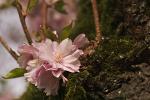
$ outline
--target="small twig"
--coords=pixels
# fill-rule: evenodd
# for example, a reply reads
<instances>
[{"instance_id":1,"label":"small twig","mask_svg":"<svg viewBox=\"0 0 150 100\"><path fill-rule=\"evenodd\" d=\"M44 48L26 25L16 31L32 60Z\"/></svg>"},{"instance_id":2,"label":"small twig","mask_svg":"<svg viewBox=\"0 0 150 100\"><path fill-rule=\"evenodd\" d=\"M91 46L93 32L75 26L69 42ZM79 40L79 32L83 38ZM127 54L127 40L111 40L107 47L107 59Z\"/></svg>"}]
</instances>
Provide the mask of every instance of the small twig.
<instances>
[{"instance_id":1,"label":"small twig","mask_svg":"<svg viewBox=\"0 0 150 100\"><path fill-rule=\"evenodd\" d=\"M99 16L97 8L97 4L96 0L91 0L93 11L95 24L96 30L96 39L95 37L96 43L97 45L96 46L101 42L102 37L100 27L100 22L99 24L100 19L99 21Z\"/></svg>"},{"instance_id":2,"label":"small twig","mask_svg":"<svg viewBox=\"0 0 150 100\"><path fill-rule=\"evenodd\" d=\"M45 27L46 29L47 25L47 12L48 8L47 10L47 5L44 0L42 3L42 23L43 27Z\"/></svg>"},{"instance_id":3,"label":"small twig","mask_svg":"<svg viewBox=\"0 0 150 100\"><path fill-rule=\"evenodd\" d=\"M94 53L95 49L96 48L97 48L99 44L102 40L102 36L100 28L100 21L99 23L100 19L99 21L99 16L97 8L97 4L96 0L91 0L93 12L95 25L96 30L95 28L96 32L96 36L94 41L91 41L91 44L84 50L85 54L84 56L90 55Z\"/></svg>"},{"instance_id":4,"label":"small twig","mask_svg":"<svg viewBox=\"0 0 150 100\"><path fill-rule=\"evenodd\" d=\"M15 5L17 9L20 19L24 32L29 44L33 43L32 42L32 39L29 32L25 21L26 15L27 14L22 12L22 7L18 0L16 0Z\"/></svg>"},{"instance_id":5,"label":"small twig","mask_svg":"<svg viewBox=\"0 0 150 100\"><path fill-rule=\"evenodd\" d=\"M7 41L3 41L5 40L0 36L0 42L6 50L10 53L13 58L17 61L17 60L19 56L14 52L16 51L14 51L10 48L6 42Z\"/></svg>"},{"instance_id":6,"label":"small twig","mask_svg":"<svg viewBox=\"0 0 150 100\"><path fill-rule=\"evenodd\" d=\"M42 40L45 40L46 36L44 30L47 29L47 13L48 7L45 1L43 1L42 4L41 17L42 15L42 25L41 26L42 30L40 34L41 34Z\"/></svg>"}]
</instances>

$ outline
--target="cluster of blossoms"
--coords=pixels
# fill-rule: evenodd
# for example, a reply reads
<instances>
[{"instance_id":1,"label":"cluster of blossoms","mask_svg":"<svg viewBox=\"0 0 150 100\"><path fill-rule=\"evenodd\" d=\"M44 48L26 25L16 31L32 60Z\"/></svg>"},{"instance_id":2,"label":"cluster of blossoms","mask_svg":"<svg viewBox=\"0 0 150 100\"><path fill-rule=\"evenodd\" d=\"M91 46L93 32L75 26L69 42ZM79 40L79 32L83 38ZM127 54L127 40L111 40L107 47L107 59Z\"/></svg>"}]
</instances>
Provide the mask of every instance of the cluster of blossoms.
<instances>
[{"instance_id":1,"label":"cluster of blossoms","mask_svg":"<svg viewBox=\"0 0 150 100\"><path fill-rule=\"evenodd\" d=\"M57 94L59 87L59 82L61 78L65 83L67 80L67 78L62 74L66 71L73 73L78 72L79 72L80 67L81 65L79 59L79 58L83 53L84 52L80 49L83 48L89 42L87 38L86 38L84 34L81 34L75 38L74 41L68 38L59 43L55 41L51 41L50 39L46 39L46 40L39 43L32 43L32 45L29 45L25 44L19 47L18 51L20 54L18 61L20 65L21 66L27 70L27 73L24 74L27 80L36 86L40 89L44 89L44 92L48 95L57 95Z\"/></svg>"}]
</instances>

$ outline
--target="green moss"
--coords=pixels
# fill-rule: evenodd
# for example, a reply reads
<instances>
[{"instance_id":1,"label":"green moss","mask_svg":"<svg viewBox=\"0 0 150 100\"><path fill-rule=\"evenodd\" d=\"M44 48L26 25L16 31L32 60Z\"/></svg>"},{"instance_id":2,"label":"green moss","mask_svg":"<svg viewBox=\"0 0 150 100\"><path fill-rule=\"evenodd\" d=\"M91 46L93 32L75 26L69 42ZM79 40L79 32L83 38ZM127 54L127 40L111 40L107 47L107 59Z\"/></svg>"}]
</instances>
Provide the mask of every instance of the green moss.
<instances>
[{"instance_id":1,"label":"green moss","mask_svg":"<svg viewBox=\"0 0 150 100\"><path fill-rule=\"evenodd\" d=\"M83 86L82 85L83 81L87 79L89 75L89 72L85 70L86 71L79 72L81 73L71 74L69 76L69 81L67 82L66 91L65 100L86 100L87 99L86 96L86 92Z\"/></svg>"},{"instance_id":2,"label":"green moss","mask_svg":"<svg viewBox=\"0 0 150 100\"><path fill-rule=\"evenodd\" d=\"M86 92L82 86L77 86L75 85L69 88L65 98L65 100L86 100L87 99L85 93L86 95Z\"/></svg>"},{"instance_id":3,"label":"green moss","mask_svg":"<svg viewBox=\"0 0 150 100\"><path fill-rule=\"evenodd\" d=\"M27 89L27 90L19 100L47 100L48 98L43 91L40 90L35 87L35 86L31 84L30 83Z\"/></svg>"}]
</instances>

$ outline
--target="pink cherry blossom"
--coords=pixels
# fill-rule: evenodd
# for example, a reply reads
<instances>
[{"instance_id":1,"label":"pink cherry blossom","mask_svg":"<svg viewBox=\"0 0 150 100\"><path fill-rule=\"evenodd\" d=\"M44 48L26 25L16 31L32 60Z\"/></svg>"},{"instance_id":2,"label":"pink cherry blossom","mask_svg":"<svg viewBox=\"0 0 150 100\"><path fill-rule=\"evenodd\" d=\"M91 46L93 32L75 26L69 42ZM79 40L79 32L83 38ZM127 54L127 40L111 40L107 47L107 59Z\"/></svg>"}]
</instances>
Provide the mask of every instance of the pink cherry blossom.
<instances>
[{"instance_id":1,"label":"pink cherry blossom","mask_svg":"<svg viewBox=\"0 0 150 100\"><path fill-rule=\"evenodd\" d=\"M27 70L27 73L25 73L25 76L29 82L30 82L36 86L40 89L44 89L47 95L56 95L59 87L59 80L63 78L63 82L67 82L67 78L63 75L63 72L67 71L72 73L79 72L80 67L81 65L79 59L79 58L83 53L83 51L79 49L81 47L88 43L86 42L88 41L85 37L85 35L81 34L83 35L79 35L74 41L74 44L71 39L68 39L68 38L59 43L55 41L51 41L50 39L46 39L46 40L39 43L34 43L31 45L23 45L20 47L19 48L18 52L20 53L20 57L19 57L18 61L21 66ZM77 42L85 40L87 41L81 45L80 46Z\"/></svg>"},{"instance_id":2,"label":"pink cherry blossom","mask_svg":"<svg viewBox=\"0 0 150 100\"><path fill-rule=\"evenodd\" d=\"M43 43L39 43L35 44L35 46L39 51L39 59L40 59L47 62L47 63L52 66L44 66L46 70L51 70L53 75L56 77L60 77L64 71L67 71L72 73L77 72L79 72L79 68L81 64L80 63L79 58L83 53L83 51L78 49L77 49L75 45L73 45L72 40L71 40L67 38L68 39L63 40L60 44L55 41L52 42L52 41L48 39Z\"/></svg>"}]
</instances>

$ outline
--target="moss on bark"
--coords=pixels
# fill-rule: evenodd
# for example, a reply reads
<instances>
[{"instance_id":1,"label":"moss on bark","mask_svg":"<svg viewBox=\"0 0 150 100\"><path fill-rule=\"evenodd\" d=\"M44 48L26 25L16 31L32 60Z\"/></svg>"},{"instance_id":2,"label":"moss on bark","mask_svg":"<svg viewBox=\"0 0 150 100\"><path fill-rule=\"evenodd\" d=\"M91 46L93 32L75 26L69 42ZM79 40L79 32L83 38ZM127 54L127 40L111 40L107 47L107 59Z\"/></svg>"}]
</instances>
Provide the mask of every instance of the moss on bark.
<instances>
[{"instance_id":1,"label":"moss on bark","mask_svg":"<svg viewBox=\"0 0 150 100\"><path fill-rule=\"evenodd\" d=\"M150 10L150 4L149 0L97 0L99 12L100 12L101 26L102 32L104 38L101 45L97 48L95 53L91 56L86 59L82 60L83 66L80 73L70 74L68 76L69 81L64 89L64 86L60 87L59 95L56 97L44 97L44 99L53 100L51 99L60 100L75 100L103 100L111 98L111 100L123 100L133 98L126 95L125 93L121 95L116 93L114 96L109 97L110 93L117 90L121 88L125 83L130 82L131 77L122 76L126 73L131 72L138 72L139 69L132 66L144 62L148 63L150 59L150 54L148 53L149 49L150 37L148 33L150 33L149 27L148 25L150 17L149 8ZM90 0L80 0L78 5L79 9L78 21L77 19L76 24L72 32L72 38L83 32L91 39L94 39L95 35L94 21L92 12ZM30 91L22 97L31 98L22 100L30 100L37 97L32 92L30 96ZM39 99L43 94L38 92Z\"/></svg>"}]
</instances>

